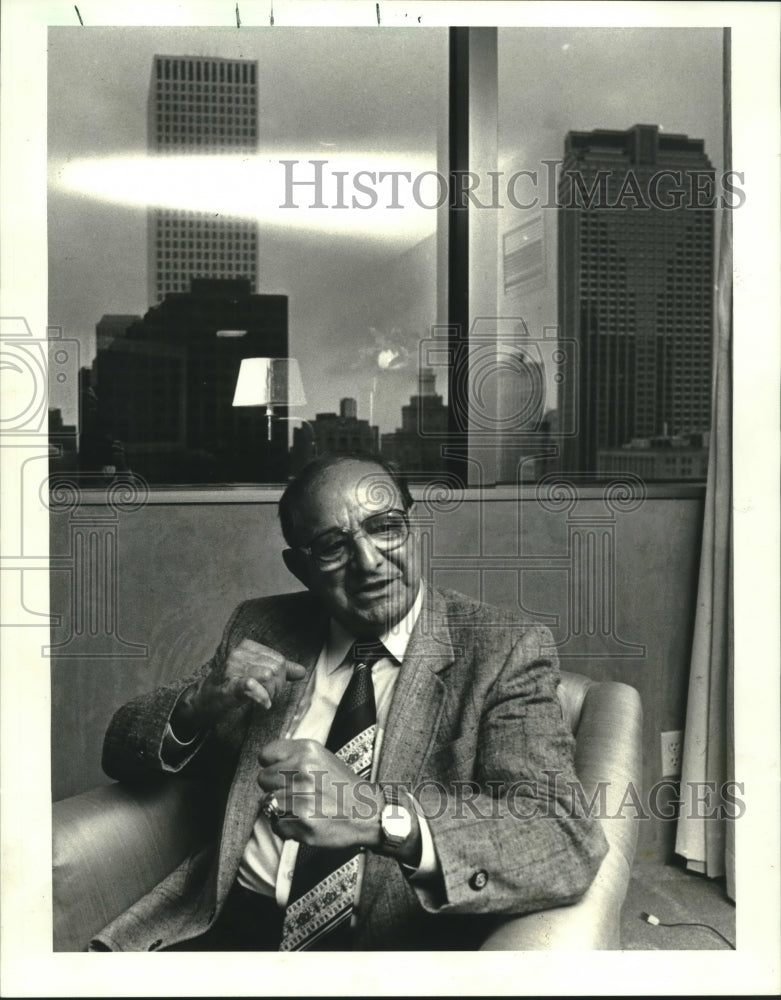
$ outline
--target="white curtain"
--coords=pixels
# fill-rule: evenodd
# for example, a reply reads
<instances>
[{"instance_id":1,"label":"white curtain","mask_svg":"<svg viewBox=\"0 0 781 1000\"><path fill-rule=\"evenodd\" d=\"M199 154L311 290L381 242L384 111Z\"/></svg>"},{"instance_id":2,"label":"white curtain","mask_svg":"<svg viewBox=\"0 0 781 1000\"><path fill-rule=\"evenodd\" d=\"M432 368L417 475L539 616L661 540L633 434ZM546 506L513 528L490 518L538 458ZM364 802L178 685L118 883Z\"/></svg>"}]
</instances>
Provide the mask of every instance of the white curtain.
<instances>
[{"instance_id":1,"label":"white curtain","mask_svg":"<svg viewBox=\"0 0 781 1000\"><path fill-rule=\"evenodd\" d=\"M726 876L727 893L734 899L734 824L728 817L717 818L724 783L734 779L733 699L732 485L732 395L731 372L732 338L732 238L731 211L722 211L717 283L713 362L713 407L700 570L685 729L681 782L681 803L675 850L687 860L687 867L710 877ZM729 28L724 31L724 126L725 170L729 168L731 145L729 76L730 56ZM715 786L715 794L705 791Z\"/></svg>"}]
</instances>

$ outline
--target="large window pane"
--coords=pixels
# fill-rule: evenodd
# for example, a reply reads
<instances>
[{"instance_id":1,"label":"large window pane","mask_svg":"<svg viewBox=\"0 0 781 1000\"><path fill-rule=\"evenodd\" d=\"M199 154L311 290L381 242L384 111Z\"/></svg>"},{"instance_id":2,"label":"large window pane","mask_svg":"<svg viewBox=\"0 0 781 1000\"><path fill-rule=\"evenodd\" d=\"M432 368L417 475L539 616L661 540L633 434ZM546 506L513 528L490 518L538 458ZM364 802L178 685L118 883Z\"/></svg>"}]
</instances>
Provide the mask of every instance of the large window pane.
<instances>
[{"instance_id":1,"label":"large window pane","mask_svg":"<svg viewBox=\"0 0 781 1000\"><path fill-rule=\"evenodd\" d=\"M279 482L317 449L382 447L412 469L430 467L416 423L421 393L434 421L446 415L446 380L418 369L418 345L439 318L442 284L437 222L433 176L412 194L416 178L436 172L447 147L447 29L399 30L300 28L231 31L152 29L51 29L49 50L50 262L50 322L81 342L80 399L51 383L52 437L63 449L53 466L109 477L125 467L155 483ZM241 360L260 357L298 363L254 369L254 390L233 404Z\"/></svg>"},{"instance_id":2,"label":"large window pane","mask_svg":"<svg viewBox=\"0 0 781 1000\"><path fill-rule=\"evenodd\" d=\"M52 324L79 338L91 371L81 373L79 402L52 384L52 429L63 450L59 468L78 462L87 471L128 467L154 482L279 482L317 450L378 448L424 479L453 462L469 483L530 482L556 470L591 477L633 472L645 479L704 478L709 428L713 281L718 211L730 200L721 164L721 32L716 29L606 29L506 28L461 32L461 60L449 63L447 29L402 30L300 28L244 32L241 39L212 30L50 31L50 314ZM284 364L255 369L234 401L241 359L264 357ZM72 67L88 58L93 74L74 88ZM447 322L469 349L454 352ZM458 161L473 192L448 171ZM80 423L80 459L68 429Z\"/></svg>"}]
</instances>

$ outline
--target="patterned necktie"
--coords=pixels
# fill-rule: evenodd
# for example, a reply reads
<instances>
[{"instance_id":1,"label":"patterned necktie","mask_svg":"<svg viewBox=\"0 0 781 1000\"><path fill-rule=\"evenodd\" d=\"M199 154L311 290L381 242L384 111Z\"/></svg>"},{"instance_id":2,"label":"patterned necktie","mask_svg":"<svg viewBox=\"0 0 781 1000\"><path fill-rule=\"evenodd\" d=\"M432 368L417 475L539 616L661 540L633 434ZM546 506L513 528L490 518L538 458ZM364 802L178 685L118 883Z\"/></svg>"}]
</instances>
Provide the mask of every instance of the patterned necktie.
<instances>
[{"instance_id":1,"label":"patterned necktie","mask_svg":"<svg viewBox=\"0 0 781 1000\"><path fill-rule=\"evenodd\" d=\"M351 946L351 919L361 851L355 848L326 849L300 844L291 884L279 950L348 950ZM355 642L350 653L354 664L350 681L337 707L325 746L363 778L368 778L371 771L376 724L376 710L371 672L373 664L389 654L381 642Z\"/></svg>"}]
</instances>

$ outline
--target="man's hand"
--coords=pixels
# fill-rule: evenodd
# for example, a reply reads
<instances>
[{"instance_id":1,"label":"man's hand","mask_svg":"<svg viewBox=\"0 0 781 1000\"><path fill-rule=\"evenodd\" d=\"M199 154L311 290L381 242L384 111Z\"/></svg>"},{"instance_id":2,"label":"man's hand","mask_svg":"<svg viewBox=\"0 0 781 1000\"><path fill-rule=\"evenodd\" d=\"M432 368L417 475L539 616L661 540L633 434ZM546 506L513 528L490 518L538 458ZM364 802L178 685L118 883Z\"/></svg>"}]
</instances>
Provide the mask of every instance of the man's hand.
<instances>
[{"instance_id":1,"label":"man's hand","mask_svg":"<svg viewBox=\"0 0 781 1000\"><path fill-rule=\"evenodd\" d=\"M306 739L277 739L266 745L258 757L262 766L257 781L264 791L275 795L282 817L272 822L275 832L284 839L292 839L314 846L330 848L364 846L375 849L380 843L380 815L385 801L379 787L359 778L352 769L317 741Z\"/></svg>"},{"instance_id":2,"label":"man's hand","mask_svg":"<svg viewBox=\"0 0 781 1000\"><path fill-rule=\"evenodd\" d=\"M187 742L199 731L210 727L225 713L243 701L252 701L268 709L279 695L287 682L301 679L307 674L304 667L285 658L273 649L245 637L231 651L221 672L213 671L184 692L172 714L171 727L178 739Z\"/></svg>"}]
</instances>

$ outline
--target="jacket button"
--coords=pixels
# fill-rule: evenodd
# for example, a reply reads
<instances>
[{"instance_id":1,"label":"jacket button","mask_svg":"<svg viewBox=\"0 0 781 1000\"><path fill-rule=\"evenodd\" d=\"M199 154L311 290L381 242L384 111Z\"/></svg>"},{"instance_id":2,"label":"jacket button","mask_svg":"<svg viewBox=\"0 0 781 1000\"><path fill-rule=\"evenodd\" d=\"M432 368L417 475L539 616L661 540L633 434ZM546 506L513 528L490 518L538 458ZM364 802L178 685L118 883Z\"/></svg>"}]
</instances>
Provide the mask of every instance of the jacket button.
<instances>
[{"instance_id":1,"label":"jacket button","mask_svg":"<svg viewBox=\"0 0 781 1000\"><path fill-rule=\"evenodd\" d=\"M149 945L148 950L149 951L157 950L162 944L162 939L158 939Z\"/></svg>"},{"instance_id":2,"label":"jacket button","mask_svg":"<svg viewBox=\"0 0 781 1000\"><path fill-rule=\"evenodd\" d=\"M488 882L489 876L486 870L480 869L472 874L468 883L471 889L478 891L484 889Z\"/></svg>"}]
</instances>

